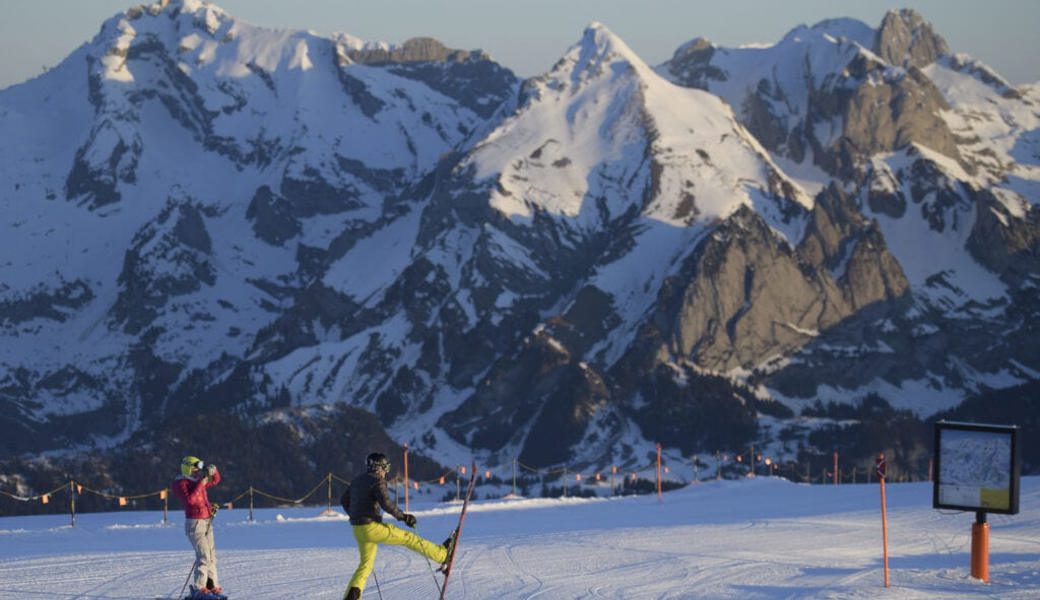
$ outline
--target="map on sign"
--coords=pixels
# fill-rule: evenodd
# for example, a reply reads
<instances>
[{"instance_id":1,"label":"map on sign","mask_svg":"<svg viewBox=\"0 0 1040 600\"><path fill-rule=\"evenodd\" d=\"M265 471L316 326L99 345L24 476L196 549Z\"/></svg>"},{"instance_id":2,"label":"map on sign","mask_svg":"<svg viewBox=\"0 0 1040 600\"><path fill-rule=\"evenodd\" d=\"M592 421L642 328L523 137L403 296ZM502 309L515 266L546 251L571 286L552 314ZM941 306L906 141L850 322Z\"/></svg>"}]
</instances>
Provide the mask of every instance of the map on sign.
<instances>
[{"instance_id":1,"label":"map on sign","mask_svg":"<svg viewBox=\"0 0 1040 600\"><path fill-rule=\"evenodd\" d=\"M1005 510L1010 509L1012 479L1012 437L1003 432L949 429L941 431L938 490L940 504L984 509Z\"/></svg>"}]
</instances>

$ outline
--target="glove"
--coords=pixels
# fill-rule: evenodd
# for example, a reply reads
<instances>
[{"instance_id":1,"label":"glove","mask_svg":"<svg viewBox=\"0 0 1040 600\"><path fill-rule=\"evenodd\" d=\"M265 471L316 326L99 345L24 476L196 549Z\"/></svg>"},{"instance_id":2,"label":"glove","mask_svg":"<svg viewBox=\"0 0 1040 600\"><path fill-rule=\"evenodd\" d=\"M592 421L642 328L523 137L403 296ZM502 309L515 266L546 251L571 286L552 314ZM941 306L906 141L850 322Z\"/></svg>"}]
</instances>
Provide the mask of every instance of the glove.
<instances>
[{"instance_id":1,"label":"glove","mask_svg":"<svg viewBox=\"0 0 1040 600\"><path fill-rule=\"evenodd\" d=\"M412 514L408 513L404 513L401 520L409 527L414 529L416 525L417 521L416 517Z\"/></svg>"},{"instance_id":2,"label":"glove","mask_svg":"<svg viewBox=\"0 0 1040 600\"><path fill-rule=\"evenodd\" d=\"M210 517L211 519L215 517L218 511L221 507L219 503L214 503L211 505L210 512Z\"/></svg>"},{"instance_id":3,"label":"glove","mask_svg":"<svg viewBox=\"0 0 1040 600\"><path fill-rule=\"evenodd\" d=\"M213 464L208 464L206 467L206 472L208 477L212 478L217 471L217 467Z\"/></svg>"}]
</instances>

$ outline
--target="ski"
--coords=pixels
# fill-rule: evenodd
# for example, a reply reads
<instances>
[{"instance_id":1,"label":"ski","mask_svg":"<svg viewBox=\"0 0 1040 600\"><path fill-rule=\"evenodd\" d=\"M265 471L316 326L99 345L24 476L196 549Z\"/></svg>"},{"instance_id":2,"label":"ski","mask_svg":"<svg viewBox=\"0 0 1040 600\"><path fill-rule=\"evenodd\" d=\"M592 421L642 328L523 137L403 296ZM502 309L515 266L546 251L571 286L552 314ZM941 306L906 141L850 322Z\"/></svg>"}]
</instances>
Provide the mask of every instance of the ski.
<instances>
[{"instance_id":1,"label":"ski","mask_svg":"<svg viewBox=\"0 0 1040 600\"><path fill-rule=\"evenodd\" d=\"M459 543L468 505L475 487L476 477L476 465L474 461L471 467L471 473L463 503L458 524L453 533L455 540L446 562L443 568L444 580L440 590L439 600L445 600L448 581L452 571L452 567Z\"/></svg>"}]
</instances>

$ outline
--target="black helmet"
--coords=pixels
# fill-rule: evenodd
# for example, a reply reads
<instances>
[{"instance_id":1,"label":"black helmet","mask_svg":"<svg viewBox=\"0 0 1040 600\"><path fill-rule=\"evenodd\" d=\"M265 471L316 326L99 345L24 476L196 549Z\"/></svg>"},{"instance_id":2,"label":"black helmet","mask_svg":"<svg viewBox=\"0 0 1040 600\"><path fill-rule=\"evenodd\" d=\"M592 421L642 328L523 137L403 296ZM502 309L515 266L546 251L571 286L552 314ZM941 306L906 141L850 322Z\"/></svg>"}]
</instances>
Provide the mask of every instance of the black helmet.
<instances>
[{"instance_id":1,"label":"black helmet","mask_svg":"<svg viewBox=\"0 0 1040 600\"><path fill-rule=\"evenodd\" d=\"M367 455L366 462L367 468L369 472L373 472L377 470L383 470L389 473L391 466L390 462L385 454L375 452Z\"/></svg>"}]
</instances>

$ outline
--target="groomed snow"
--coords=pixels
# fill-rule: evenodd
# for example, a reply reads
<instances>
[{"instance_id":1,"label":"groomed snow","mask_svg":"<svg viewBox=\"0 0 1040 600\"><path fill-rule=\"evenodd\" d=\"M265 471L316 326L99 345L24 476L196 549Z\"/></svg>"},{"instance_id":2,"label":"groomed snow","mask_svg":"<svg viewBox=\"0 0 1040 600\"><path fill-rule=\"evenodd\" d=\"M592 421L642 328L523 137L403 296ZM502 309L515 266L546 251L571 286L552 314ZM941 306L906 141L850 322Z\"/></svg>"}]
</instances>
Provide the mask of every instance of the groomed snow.
<instances>
[{"instance_id":1,"label":"groomed snow","mask_svg":"<svg viewBox=\"0 0 1040 600\"><path fill-rule=\"evenodd\" d=\"M762 476L755 480L705 482L663 495L592 500L480 500L472 506L448 596L454 600L603 599L915 599L1036 599L1040 582L1040 478L1024 478L1020 515L990 515L990 584L969 577L971 514L932 510L930 483L888 484L891 588L884 590L878 485L807 486ZM0 598L79 599L172 597L180 590L193 559L176 512L168 525L161 525L161 512L80 514L75 528L69 527L67 515L0 518ZM319 508L257 509L255 523L247 522L248 510L222 511L217 519L216 536L222 585L232 598L255 600L271 598L339 599L357 562L357 551L344 517L318 517ZM399 548L382 548L375 563L380 591L371 578L364 598L406 599L435 598L434 579L424 559ZM454 524L458 506L422 500L412 505L422 534L439 542Z\"/></svg>"}]
</instances>

